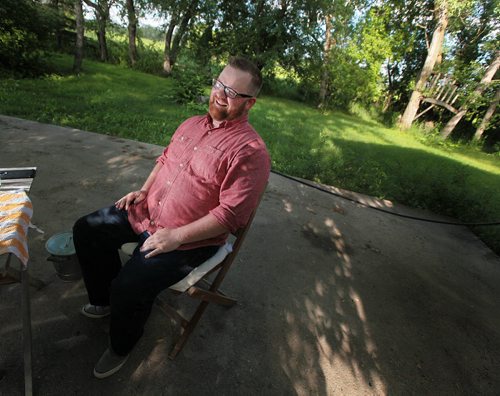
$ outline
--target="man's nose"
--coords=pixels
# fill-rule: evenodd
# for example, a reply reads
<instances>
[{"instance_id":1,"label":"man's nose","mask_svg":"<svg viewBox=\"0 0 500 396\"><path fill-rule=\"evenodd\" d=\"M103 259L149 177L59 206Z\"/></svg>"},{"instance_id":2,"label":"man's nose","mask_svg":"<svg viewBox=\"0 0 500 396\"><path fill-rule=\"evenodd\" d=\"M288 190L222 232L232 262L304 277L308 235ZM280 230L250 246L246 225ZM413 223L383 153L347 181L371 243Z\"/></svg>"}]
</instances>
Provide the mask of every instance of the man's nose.
<instances>
[{"instance_id":1,"label":"man's nose","mask_svg":"<svg viewBox=\"0 0 500 396\"><path fill-rule=\"evenodd\" d=\"M217 98L222 99L227 99L227 96L224 89L223 88L221 89L217 89L215 93Z\"/></svg>"}]
</instances>

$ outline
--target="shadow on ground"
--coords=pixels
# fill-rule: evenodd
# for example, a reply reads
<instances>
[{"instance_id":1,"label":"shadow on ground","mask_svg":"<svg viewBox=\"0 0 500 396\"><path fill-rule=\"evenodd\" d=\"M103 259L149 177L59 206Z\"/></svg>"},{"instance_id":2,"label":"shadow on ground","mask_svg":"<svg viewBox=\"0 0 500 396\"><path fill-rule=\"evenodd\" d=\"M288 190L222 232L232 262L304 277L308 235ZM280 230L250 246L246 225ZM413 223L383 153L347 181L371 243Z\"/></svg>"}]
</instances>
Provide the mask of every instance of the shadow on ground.
<instances>
[{"instance_id":1,"label":"shadow on ground","mask_svg":"<svg viewBox=\"0 0 500 396\"><path fill-rule=\"evenodd\" d=\"M497 394L500 390L500 320L498 315L500 300L500 259L465 228L418 222L386 215L273 174L245 245L223 287L240 302L232 309L210 306L182 353L172 362L166 357L178 327L167 319L158 308L154 309L144 335L123 370L105 381L92 378L92 367L107 344L107 321L93 321L78 314L79 307L87 301L82 281L66 283L57 278L43 246L51 234L70 229L76 217L114 201L118 197L142 184L162 147L0 116L1 167L38 165L38 174L30 194L36 211L32 221L46 233L30 232L31 274L47 283L41 290L32 289L34 389L39 395L81 394L143 395L238 394L358 395L363 394ZM23 388L19 284L0 288L0 315L3 322L0 332L0 394L11 395L22 394ZM368 197L358 196L359 200L408 214L434 216ZM178 306L187 309L182 299Z\"/></svg>"}]
</instances>

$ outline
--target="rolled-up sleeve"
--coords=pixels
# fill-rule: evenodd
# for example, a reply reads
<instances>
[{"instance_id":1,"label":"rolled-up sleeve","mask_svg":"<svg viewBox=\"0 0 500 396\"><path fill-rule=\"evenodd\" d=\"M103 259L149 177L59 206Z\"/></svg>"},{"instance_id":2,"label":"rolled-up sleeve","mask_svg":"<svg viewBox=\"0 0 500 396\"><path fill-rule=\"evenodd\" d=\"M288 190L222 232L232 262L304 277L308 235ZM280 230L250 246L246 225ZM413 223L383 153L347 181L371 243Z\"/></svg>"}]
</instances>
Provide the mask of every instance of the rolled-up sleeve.
<instances>
[{"instance_id":1,"label":"rolled-up sleeve","mask_svg":"<svg viewBox=\"0 0 500 396\"><path fill-rule=\"evenodd\" d=\"M217 219L217 221L232 232L246 225L249 219L251 214L256 207L268 181L270 170L270 157L264 145L258 141L252 141L243 147L237 154L230 164L229 169L222 183L219 198L219 205L209 212Z\"/></svg>"},{"instance_id":2,"label":"rolled-up sleeve","mask_svg":"<svg viewBox=\"0 0 500 396\"><path fill-rule=\"evenodd\" d=\"M168 145L163 151L162 153L156 160L157 163L165 164L166 159L168 151Z\"/></svg>"}]
</instances>

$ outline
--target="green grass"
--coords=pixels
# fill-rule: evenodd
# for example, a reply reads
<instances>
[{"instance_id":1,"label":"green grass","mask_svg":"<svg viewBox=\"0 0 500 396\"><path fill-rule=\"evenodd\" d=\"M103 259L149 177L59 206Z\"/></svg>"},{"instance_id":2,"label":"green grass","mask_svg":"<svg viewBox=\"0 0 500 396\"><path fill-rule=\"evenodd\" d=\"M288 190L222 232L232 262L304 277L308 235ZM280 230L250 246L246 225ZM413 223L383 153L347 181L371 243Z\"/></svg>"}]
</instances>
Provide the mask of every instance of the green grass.
<instances>
[{"instance_id":1,"label":"green grass","mask_svg":"<svg viewBox=\"0 0 500 396\"><path fill-rule=\"evenodd\" d=\"M52 75L42 79L0 80L0 113L38 121L72 127L160 144L168 142L165 131L173 132L180 122L193 113L190 109L177 106L169 98L172 88L170 80L131 70L123 67L85 61L83 74L76 76L69 74L73 59L63 56L57 56L57 66L65 75Z\"/></svg>"},{"instance_id":2,"label":"green grass","mask_svg":"<svg viewBox=\"0 0 500 396\"><path fill-rule=\"evenodd\" d=\"M261 97L250 114L250 120L265 140L272 157L273 168L284 173L391 200L414 207L424 208L468 222L500 221L500 155L481 153L476 147L452 145L424 135L419 131L403 132L387 128L368 118L337 112L322 113L303 104L279 98ZM70 75L71 57L55 56L56 66L62 74L34 80L0 80L0 113L13 116L165 145L180 122L191 115L205 112L205 107L177 105L171 99L174 80L150 75L120 67L85 61L84 72L79 76ZM472 229L494 250L500 254L500 226Z\"/></svg>"}]
</instances>

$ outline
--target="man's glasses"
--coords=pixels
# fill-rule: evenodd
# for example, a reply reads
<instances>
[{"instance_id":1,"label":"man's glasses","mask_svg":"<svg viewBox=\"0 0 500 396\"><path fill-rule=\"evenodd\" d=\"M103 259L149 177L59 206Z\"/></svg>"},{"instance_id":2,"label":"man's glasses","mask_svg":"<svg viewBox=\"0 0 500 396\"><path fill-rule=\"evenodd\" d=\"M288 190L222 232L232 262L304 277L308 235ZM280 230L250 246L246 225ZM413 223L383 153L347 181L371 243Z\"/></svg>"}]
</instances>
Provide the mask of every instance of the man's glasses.
<instances>
[{"instance_id":1,"label":"man's glasses","mask_svg":"<svg viewBox=\"0 0 500 396\"><path fill-rule=\"evenodd\" d=\"M247 98L252 98L253 96L254 95L241 94L236 91L233 89L225 85L217 79L213 79L212 83L212 87L217 90L223 89L226 96L233 99L238 97Z\"/></svg>"}]
</instances>

